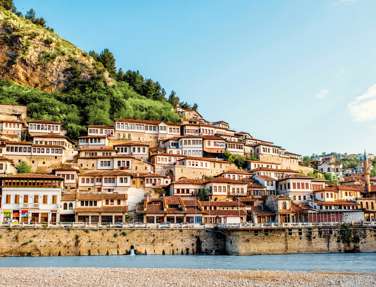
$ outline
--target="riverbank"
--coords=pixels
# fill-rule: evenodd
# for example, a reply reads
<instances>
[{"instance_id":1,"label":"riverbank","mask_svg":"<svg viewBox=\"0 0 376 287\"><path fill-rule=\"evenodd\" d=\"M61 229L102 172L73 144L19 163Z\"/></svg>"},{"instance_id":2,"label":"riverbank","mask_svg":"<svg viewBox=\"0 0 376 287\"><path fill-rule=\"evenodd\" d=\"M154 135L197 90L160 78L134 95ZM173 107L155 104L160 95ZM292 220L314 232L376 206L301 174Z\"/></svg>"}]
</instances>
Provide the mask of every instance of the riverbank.
<instances>
[{"instance_id":1,"label":"riverbank","mask_svg":"<svg viewBox=\"0 0 376 287\"><path fill-rule=\"evenodd\" d=\"M5 286L9 287L18 286L28 286L32 287L55 286L65 287L76 286L84 287L87 286L129 286L136 287L151 286L155 287L176 286L208 287L249 286L295 286L299 287L308 286L356 286L373 287L376 280L376 273L319 272L295 272L273 271L247 271L225 270L181 269L144 269L110 268L0 268L0 286Z\"/></svg>"}]
</instances>

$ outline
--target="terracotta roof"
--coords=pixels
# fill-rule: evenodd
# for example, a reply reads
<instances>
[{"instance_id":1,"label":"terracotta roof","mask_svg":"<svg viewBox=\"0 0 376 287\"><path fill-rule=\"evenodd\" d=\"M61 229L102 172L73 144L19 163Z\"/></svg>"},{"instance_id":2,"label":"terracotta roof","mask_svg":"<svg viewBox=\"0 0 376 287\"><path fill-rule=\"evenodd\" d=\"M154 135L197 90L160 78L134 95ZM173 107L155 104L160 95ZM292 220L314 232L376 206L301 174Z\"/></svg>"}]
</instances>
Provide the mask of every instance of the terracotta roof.
<instances>
[{"instance_id":1,"label":"terracotta roof","mask_svg":"<svg viewBox=\"0 0 376 287\"><path fill-rule=\"evenodd\" d=\"M88 135L86 136L80 136L79 139L84 138L82 139L87 138L106 138L109 136L105 135Z\"/></svg>"},{"instance_id":2,"label":"terracotta roof","mask_svg":"<svg viewBox=\"0 0 376 287\"><path fill-rule=\"evenodd\" d=\"M222 137L214 135L205 135L201 137L205 140L220 140L224 141L226 140L222 138Z\"/></svg>"},{"instance_id":3,"label":"terracotta roof","mask_svg":"<svg viewBox=\"0 0 376 287\"><path fill-rule=\"evenodd\" d=\"M246 160L247 162L254 163L266 164L275 165L281 165L280 163L276 163L264 161L252 160Z\"/></svg>"},{"instance_id":4,"label":"terracotta roof","mask_svg":"<svg viewBox=\"0 0 376 287\"><path fill-rule=\"evenodd\" d=\"M261 175L256 175L258 179L259 178L262 179L266 181L276 181L278 180L269 176Z\"/></svg>"},{"instance_id":5,"label":"terracotta roof","mask_svg":"<svg viewBox=\"0 0 376 287\"><path fill-rule=\"evenodd\" d=\"M105 206L101 207L79 207L75 209L75 212L78 213L126 213L128 210L126 206Z\"/></svg>"},{"instance_id":6,"label":"terracotta roof","mask_svg":"<svg viewBox=\"0 0 376 287\"><path fill-rule=\"evenodd\" d=\"M114 122L121 122L136 123L140 123L154 125L158 125L163 121L153 120L147 120L131 119L128 118L124 119L119 119Z\"/></svg>"},{"instance_id":7,"label":"terracotta roof","mask_svg":"<svg viewBox=\"0 0 376 287\"><path fill-rule=\"evenodd\" d=\"M80 153L82 151L116 151L112 148L114 147L108 146L100 146L98 147L80 147L79 149Z\"/></svg>"},{"instance_id":8,"label":"terracotta roof","mask_svg":"<svg viewBox=\"0 0 376 287\"><path fill-rule=\"evenodd\" d=\"M164 153L157 153L159 154L154 154L149 157L161 156L165 156L176 157L184 158L187 156L174 154Z\"/></svg>"},{"instance_id":9,"label":"terracotta roof","mask_svg":"<svg viewBox=\"0 0 376 287\"><path fill-rule=\"evenodd\" d=\"M118 143L113 145L114 147L123 146L149 146L149 144L145 142L128 141L130 142Z\"/></svg>"},{"instance_id":10,"label":"terracotta roof","mask_svg":"<svg viewBox=\"0 0 376 287\"><path fill-rule=\"evenodd\" d=\"M243 180L239 180L231 179L223 177L218 177L210 179L207 182L207 184L214 183L218 183L235 184L246 185L247 183L247 182Z\"/></svg>"},{"instance_id":11,"label":"terracotta roof","mask_svg":"<svg viewBox=\"0 0 376 287\"><path fill-rule=\"evenodd\" d=\"M188 156L184 158L177 161L187 160L191 160L206 161L213 162L224 163L228 163L227 161L218 159L211 158L199 157L194 157Z\"/></svg>"},{"instance_id":12,"label":"terracotta roof","mask_svg":"<svg viewBox=\"0 0 376 287\"><path fill-rule=\"evenodd\" d=\"M49 120L31 120L31 119L26 122L31 123L35 123L50 124L55 124L62 125L62 122L60 122Z\"/></svg>"},{"instance_id":13,"label":"terracotta roof","mask_svg":"<svg viewBox=\"0 0 376 287\"><path fill-rule=\"evenodd\" d=\"M162 140L162 142L175 141L177 141L181 139L202 139L203 137L199 135L195 136L197 135L187 135L183 136L179 136L173 137L166 139Z\"/></svg>"},{"instance_id":14,"label":"terracotta roof","mask_svg":"<svg viewBox=\"0 0 376 287\"><path fill-rule=\"evenodd\" d=\"M316 204L322 206L338 206L340 205L353 206L357 205L357 203L353 201L336 200L338 201L329 202L319 201L315 201Z\"/></svg>"},{"instance_id":15,"label":"terracotta roof","mask_svg":"<svg viewBox=\"0 0 376 287\"><path fill-rule=\"evenodd\" d=\"M136 159L134 156L123 154L116 154L112 155L106 155L88 156L79 156L78 159L104 159L123 158L127 158L137 160L139 160L140 159Z\"/></svg>"},{"instance_id":16,"label":"terracotta roof","mask_svg":"<svg viewBox=\"0 0 376 287\"><path fill-rule=\"evenodd\" d=\"M200 205L202 206L219 207L245 207L245 206L241 201L237 202L239 201L200 201Z\"/></svg>"},{"instance_id":17,"label":"terracotta roof","mask_svg":"<svg viewBox=\"0 0 376 287\"><path fill-rule=\"evenodd\" d=\"M103 128L110 129L114 129L114 126L112 125L88 125L88 128Z\"/></svg>"},{"instance_id":18,"label":"terracotta roof","mask_svg":"<svg viewBox=\"0 0 376 287\"><path fill-rule=\"evenodd\" d=\"M262 185L254 182L250 182L249 184L248 182L248 188L253 189L265 189L267 188Z\"/></svg>"},{"instance_id":19,"label":"terracotta roof","mask_svg":"<svg viewBox=\"0 0 376 287\"><path fill-rule=\"evenodd\" d=\"M80 176L119 176L131 176L134 174L127 171L121 170L91 170L87 171L82 171Z\"/></svg>"},{"instance_id":20,"label":"terracotta roof","mask_svg":"<svg viewBox=\"0 0 376 287\"><path fill-rule=\"evenodd\" d=\"M61 177L49 174L28 173L19 173L21 174L9 175L0 175L0 179L34 179L49 180L53 179L54 180L63 180L63 178Z\"/></svg>"},{"instance_id":21,"label":"terracotta roof","mask_svg":"<svg viewBox=\"0 0 376 287\"><path fill-rule=\"evenodd\" d=\"M68 140L69 139L65 136L60 134L48 133L46 134L33 134L32 138L57 138L64 139Z\"/></svg>"},{"instance_id":22,"label":"terracotta roof","mask_svg":"<svg viewBox=\"0 0 376 287\"><path fill-rule=\"evenodd\" d=\"M245 210L212 210L203 212L207 216L213 216L230 217L238 217L239 215L242 216L246 216L247 214Z\"/></svg>"},{"instance_id":23,"label":"terracotta roof","mask_svg":"<svg viewBox=\"0 0 376 287\"><path fill-rule=\"evenodd\" d=\"M198 179L194 179L182 178L172 183L175 185L178 184L182 184L199 185L204 185L207 181L208 180Z\"/></svg>"},{"instance_id":24,"label":"terracotta roof","mask_svg":"<svg viewBox=\"0 0 376 287\"><path fill-rule=\"evenodd\" d=\"M169 205L179 205L181 204L180 197L176 196L167 196L163 198L164 202L164 204Z\"/></svg>"},{"instance_id":25,"label":"terracotta roof","mask_svg":"<svg viewBox=\"0 0 376 287\"><path fill-rule=\"evenodd\" d=\"M127 194L107 193L97 193L87 192L83 193L79 192L78 194L77 192L77 200L126 200L127 198Z\"/></svg>"},{"instance_id":26,"label":"terracotta roof","mask_svg":"<svg viewBox=\"0 0 376 287\"><path fill-rule=\"evenodd\" d=\"M35 144L31 142L20 141L20 142L5 141L4 144L11 145L26 145L34 147L46 147L61 148L66 149L62 146L58 145L49 145Z\"/></svg>"}]
</instances>

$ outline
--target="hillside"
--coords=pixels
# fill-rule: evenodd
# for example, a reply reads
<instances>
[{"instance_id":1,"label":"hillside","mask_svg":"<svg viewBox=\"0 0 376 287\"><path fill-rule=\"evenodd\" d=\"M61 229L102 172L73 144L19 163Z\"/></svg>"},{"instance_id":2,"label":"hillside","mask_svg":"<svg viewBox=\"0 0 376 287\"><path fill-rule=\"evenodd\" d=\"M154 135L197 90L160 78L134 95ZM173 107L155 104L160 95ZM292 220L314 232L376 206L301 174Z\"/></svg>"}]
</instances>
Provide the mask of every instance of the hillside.
<instances>
[{"instance_id":1,"label":"hillside","mask_svg":"<svg viewBox=\"0 0 376 287\"><path fill-rule=\"evenodd\" d=\"M0 77L3 79L11 80L24 85L50 92L63 89L72 76L72 71L78 65L82 71L81 75L83 79L90 79L97 75L103 75L107 82L112 83L106 70L91 57L67 41L58 36L57 34L16 15L10 11L6 10L0 6Z\"/></svg>"},{"instance_id":2,"label":"hillside","mask_svg":"<svg viewBox=\"0 0 376 287\"><path fill-rule=\"evenodd\" d=\"M108 50L103 57L107 60L112 61L114 69L108 70L105 64L100 61L101 55L94 52L86 53L48 29L10 11L0 6L0 103L27 105L28 109L28 117L36 119L45 119L63 121L69 137L74 139L85 132L85 126L89 124L110 124L117 118L129 118L163 120L176 122L180 120L173 107L166 99L164 90L158 83L149 79L145 79L137 72L129 71L125 74L122 70L116 71L115 60ZM173 91L173 101L178 100Z\"/></svg>"}]
</instances>

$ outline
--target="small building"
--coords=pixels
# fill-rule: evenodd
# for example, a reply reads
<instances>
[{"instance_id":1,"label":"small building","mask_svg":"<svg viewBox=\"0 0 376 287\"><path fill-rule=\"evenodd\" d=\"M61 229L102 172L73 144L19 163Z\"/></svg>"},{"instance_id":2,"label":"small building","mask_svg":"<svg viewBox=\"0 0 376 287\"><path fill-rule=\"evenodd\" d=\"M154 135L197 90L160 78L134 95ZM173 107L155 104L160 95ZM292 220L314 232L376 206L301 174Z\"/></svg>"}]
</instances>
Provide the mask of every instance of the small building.
<instances>
[{"instance_id":1,"label":"small building","mask_svg":"<svg viewBox=\"0 0 376 287\"><path fill-rule=\"evenodd\" d=\"M55 224L60 222L60 214L59 210L60 206L63 187L63 178L52 175L44 174L33 174L27 173L23 174L0 176L1 200L1 208L3 215L3 223L36 224Z\"/></svg>"},{"instance_id":2,"label":"small building","mask_svg":"<svg viewBox=\"0 0 376 287\"><path fill-rule=\"evenodd\" d=\"M58 134L63 135L67 132L62 128L62 123L60 122L45 120L29 120L28 123L28 133L32 136L35 134Z\"/></svg>"}]
</instances>

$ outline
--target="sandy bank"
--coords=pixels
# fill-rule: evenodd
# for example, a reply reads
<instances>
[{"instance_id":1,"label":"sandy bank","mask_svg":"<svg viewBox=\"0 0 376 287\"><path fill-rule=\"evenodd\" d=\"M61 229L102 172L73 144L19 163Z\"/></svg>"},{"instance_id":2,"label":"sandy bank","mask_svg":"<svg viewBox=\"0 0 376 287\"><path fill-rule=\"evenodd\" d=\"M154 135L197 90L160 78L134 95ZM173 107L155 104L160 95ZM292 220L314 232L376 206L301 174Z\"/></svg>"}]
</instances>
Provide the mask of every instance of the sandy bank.
<instances>
[{"instance_id":1,"label":"sandy bank","mask_svg":"<svg viewBox=\"0 0 376 287\"><path fill-rule=\"evenodd\" d=\"M163 286L195 286L199 287L240 286L353 286L375 286L376 278L376 273L300 272L260 271L235 271L183 269L136 269L112 268L0 268L0 286L57 286L61 287L70 286L130 286L134 287L139 286L151 286L156 287Z\"/></svg>"}]
</instances>

